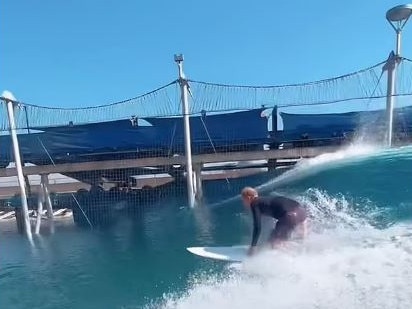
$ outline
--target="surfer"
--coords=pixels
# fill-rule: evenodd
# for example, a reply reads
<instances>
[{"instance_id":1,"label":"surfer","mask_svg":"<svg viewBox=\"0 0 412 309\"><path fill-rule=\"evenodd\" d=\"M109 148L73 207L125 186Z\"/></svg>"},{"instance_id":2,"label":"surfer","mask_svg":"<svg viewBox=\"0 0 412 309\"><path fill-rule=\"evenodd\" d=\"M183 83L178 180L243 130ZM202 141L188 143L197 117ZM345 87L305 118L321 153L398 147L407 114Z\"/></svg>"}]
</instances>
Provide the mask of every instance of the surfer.
<instances>
[{"instance_id":1,"label":"surfer","mask_svg":"<svg viewBox=\"0 0 412 309\"><path fill-rule=\"evenodd\" d=\"M255 252L257 243L261 232L261 216L264 215L277 219L276 225L270 235L269 241L273 249L290 238L292 232L299 227L303 237L306 237L306 210L297 201L283 196L276 196L260 197L255 189L251 187L245 187L241 192L241 197L244 205L251 209L253 218L253 232L251 245L247 254L251 255Z\"/></svg>"}]
</instances>

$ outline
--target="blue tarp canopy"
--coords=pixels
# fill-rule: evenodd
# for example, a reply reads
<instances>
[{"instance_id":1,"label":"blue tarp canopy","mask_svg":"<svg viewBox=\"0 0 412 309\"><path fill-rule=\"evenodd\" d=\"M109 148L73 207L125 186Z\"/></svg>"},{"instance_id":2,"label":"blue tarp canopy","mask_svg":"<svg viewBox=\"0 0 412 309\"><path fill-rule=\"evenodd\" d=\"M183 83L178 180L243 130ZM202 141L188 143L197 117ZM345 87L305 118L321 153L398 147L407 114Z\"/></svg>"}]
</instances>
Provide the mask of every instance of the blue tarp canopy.
<instances>
[{"instance_id":1,"label":"blue tarp canopy","mask_svg":"<svg viewBox=\"0 0 412 309\"><path fill-rule=\"evenodd\" d=\"M212 147L212 143L216 147L235 145L253 145L262 144L269 141L268 132L268 122L267 118L262 116L262 112L267 108L261 108L247 111L243 111L212 115L205 113L202 116L190 117L190 124L192 144L194 148L198 147L202 148L204 147L208 148ZM173 143L177 145L184 145L184 125L181 117L166 117L164 118L144 118L150 123L159 128L172 132L173 138Z\"/></svg>"},{"instance_id":2,"label":"blue tarp canopy","mask_svg":"<svg viewBox=\"0 0 412 309\"><path fill-rule=\"evenodd\" d=\"M283 124L283 131L276 132L274 136L286 140L296 140L306 136L311 139L329 138L343 135L345 133L353 132L365 128L370 132L378 130L386 125L386 110L378 110L376 111L368 111L341 113L321 114L295 114L280 112ZM393 121L393 128L395 132L410 132L412 128L412 107L402 107L394 110Z\"/></svg>"},{"instance_id":3,"label":"blue tarp canopy","mask_svg":"<svg viewBox=\"0 0 412 309\"><path fill-rule=\"evenodd\" d=\"M50 157L55 161L61 162L68 161L91 160L89 156L96 156L106 153L106 158L111 158L114 153L124 152L141 153L158 151L168 153L172 151L184 152L184 134L182 117L167 117L163 118L143 118L152 125L138 125L130 119L77 125L69 124L64 126L44 127L31 128L39 133L18 134L20 147L24 160L38 164L50 164ZM261 145L268 141L267 118L261 116L263 109L258 109L221 114L210 114L190 117L191 133L193 152L198 153L212 150L212 142L215 147L229 147L233 145ZM11 139L9 135L2 135L0 139L0 160L4 162L11 161Z\"/></svg>"}]
</instances>

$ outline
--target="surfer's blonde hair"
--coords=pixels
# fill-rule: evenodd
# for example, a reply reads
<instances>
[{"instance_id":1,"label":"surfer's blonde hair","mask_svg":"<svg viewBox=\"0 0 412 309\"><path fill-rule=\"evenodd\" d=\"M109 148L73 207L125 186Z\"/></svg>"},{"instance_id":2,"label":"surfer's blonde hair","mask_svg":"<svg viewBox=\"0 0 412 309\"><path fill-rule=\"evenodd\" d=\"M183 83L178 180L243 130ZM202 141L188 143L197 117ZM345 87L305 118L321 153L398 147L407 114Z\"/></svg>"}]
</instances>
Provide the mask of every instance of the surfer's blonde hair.
<instances>
[{"instance_id":1,"label":"surfer's blonde hair","mask_svg":"<svg viewBox=\"0 0 412 309\"><path fill-rule=\"evenodd\" d=\"M241 192L241 196L246 198L247 197L257 197L258 195L258 194L257 190L251 187L244 187Z\"/></svg>"}]
</instances>

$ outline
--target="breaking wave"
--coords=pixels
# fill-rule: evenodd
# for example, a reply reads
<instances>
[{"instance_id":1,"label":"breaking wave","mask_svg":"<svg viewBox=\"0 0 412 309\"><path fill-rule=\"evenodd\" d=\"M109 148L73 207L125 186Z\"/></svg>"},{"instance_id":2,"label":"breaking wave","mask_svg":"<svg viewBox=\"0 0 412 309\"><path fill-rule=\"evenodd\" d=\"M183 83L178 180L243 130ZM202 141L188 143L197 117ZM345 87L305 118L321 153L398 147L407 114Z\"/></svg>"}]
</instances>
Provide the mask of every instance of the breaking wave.
<instances>
[{"instance_id":1,"label":"breaking wave","mask_svg":"<svg viewBox=\"0 0 412 309\"><path fill-rule=\"evenodd\" d=\"M235 267L229 267L223 272L215 273L202 271L193 275L187 289L182 293L170 293L146 308L174 308L178 309L193 308L201 309L206 308L308 308L324 309L343 308L410 308L412 304L412 224L396 224L382 228L376 225L376 218L385 210L370 203L364 204L361 212L358 205L353 205L343 196L330 196L326 193L315 189L311 189L296 197L307 205L310 216L310 232L304 243L291 245L287 250L266 251Z\"/></svg>"}]
</instances>

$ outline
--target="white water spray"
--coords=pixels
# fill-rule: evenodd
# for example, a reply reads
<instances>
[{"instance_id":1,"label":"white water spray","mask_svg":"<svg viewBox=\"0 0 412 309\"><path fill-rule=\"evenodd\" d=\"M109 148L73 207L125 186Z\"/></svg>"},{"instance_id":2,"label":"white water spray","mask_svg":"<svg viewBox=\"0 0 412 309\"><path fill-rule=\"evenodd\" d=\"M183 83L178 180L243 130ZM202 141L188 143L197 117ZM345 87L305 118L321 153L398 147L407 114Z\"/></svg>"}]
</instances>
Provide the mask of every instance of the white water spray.
<instances>
[{"instance_id":1,"label":"white water spray","mask_svg":"<svg viewBox=\"0 0 412 309\"><path fill-rule=\"evenodd\" d=\"M170 309L203 308L272 308L337 309L348 308L352 309L403 308L408 309L412 307L412 223L397 224L385 229L376 228L373 223L383 210L368 201L361 205L354 205L342 195L332 196L315 189L310 189L305 193L295 197L307 206L310 217L310 233L303 245L292 247L287 251L274 251L264 252L235 268L230 268L227 272L212 275L203 273L195 274L184 293L173 293L165 296L163 300L150 307ZM406 147L400 151L395 149L380 149L380 147L355 144L337 152L302 161L291 170L257 188L272 190L282 184L301 179L325 170L346 164L359 163L366 159L395 160L401 157L411 157L412 147Z\"/></svg>"},{"instance_id":2,"label":"white water spray","mask_svg":"<svg viewBox=\"0 0 412 309\"><path fill-rule=\"evenodd\" d=\"M347 147L332 153L328 153L322 154L313 158L303 159L297 163L292 169L287 171L274 179L257 187L256 190L271 190L280 185L297 180L302 179L328 169L337 167L340 165L357 160L362 160L377 151L379 147L375 145L364 145L352 144Z\"/></svg>"},{"instance_id":3,"label":"white water spray","mask_svg":"<svg viewBox=\"0 0 412 309\"><path fill-rule=\"evenodd\" d=\"M360 143L356 142L335 152L322 154L313 158L303 159L297 163L293 168L285 172L276 178L256 187L257 191L273 191L278 186L286 184L292 181L296 181L316 174L327 169L334 168L346 163L363 160L382 149L381 147L375 144ZM232 202L240 198L238 195L208 206L211 207L218 207Z\"/></svg>"},{"instance_id":4,"label":"white water spray","mask_svg":"<svg viewBox=\"0 0 412 309\"><path fill-rule=\"evenodd\" d=\"M206 308L257 308L261 309L270 308L340 309L345 308L357 309L394 308L402 308L409 309L412 305L412 247L411 226L396 226L383 230L379 230L368 224L368 217L355 216L345 199L332 197L318 191L312 190L300 198L306 199L310 213L315 214L318 219L312 223L317 229L310 233L308 238L302 246L293 247L287 251L275 251L265 252L246 262L237 271L231 271L227 274L207 274L195 275L188 289L182 294L166 295L160 303L149 307L182 309L191 308L201 309Z\"/></svg>"}]
</instances>

